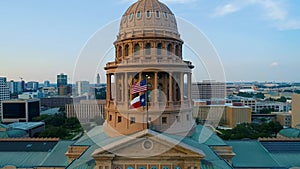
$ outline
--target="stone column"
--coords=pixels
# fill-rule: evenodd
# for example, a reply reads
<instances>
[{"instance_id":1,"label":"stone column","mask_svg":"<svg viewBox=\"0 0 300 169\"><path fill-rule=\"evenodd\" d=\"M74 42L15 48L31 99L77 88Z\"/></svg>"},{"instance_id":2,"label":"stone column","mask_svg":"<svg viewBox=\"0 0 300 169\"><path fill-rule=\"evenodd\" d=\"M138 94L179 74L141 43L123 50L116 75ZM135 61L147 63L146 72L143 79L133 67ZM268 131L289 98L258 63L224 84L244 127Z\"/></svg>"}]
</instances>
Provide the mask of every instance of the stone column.
<instances>
[{"instance_id":1,"label":"stone column","mask_svg":"<svg viewBox=\"0 0 300 169\"><path fill-rule=\"evenodd\" d=\"M155 72L154 75L154 92L155 90L154 95L154 105L157 105L158 99L158 94L157 90L158 86L158 72Z\"/></svg>"},{"instance_id":2,"label":"stone column","mask_svg":"<svg viewBox=\"0 0 300 169\"><path fill-rule=\"evenodd\" d=\"M169 99L168 100L170 107L173 101L173 81L172 74L174 73L169 73Z\"/></svg>"},{"instance_id":3,"label":"stone column","mask_svg":"<svg viewBox=\"0 0 300 169\"><path fill-rule=\"evenodd\" d=\"M111 75L110 74L106 74L107 86L107 90L106 97L107 99L106 100L110 101L111 99Z\"/></svg>"},{"instance_id":4,"label":"stone column","mask_svg":"<svg viewBox=\"0 0 300 169\"><path fill-rule=\"evenodd\" d=\"M189 103L191 100L191 86L192 84L191 79L191 75L190 71L187 75L188 91L188 97Z\"/></svg>"},{"instance_id":5,"label":"stone column","mask_svg":"<svg viewBox=\"0 0 300 169\"><path fill-rule=\"evenodd\" d=\"M129 73L125 72L124 85L124 97L125 101L126 111L128 108L128 74Z\"/></svg>"},{"instance_id":6,"label":"stone column","mask_svg":"<svg viewBox=\"0 0 300 169\"><path fill-rule=\"evenodd\" d=\"M180 83L179 81L180 85L180 87L179 85L180 89L180 100L183 105L184 101L184 73L181 72L179 75L181 77L179 79Z\"/></svg>"}]
</instances>

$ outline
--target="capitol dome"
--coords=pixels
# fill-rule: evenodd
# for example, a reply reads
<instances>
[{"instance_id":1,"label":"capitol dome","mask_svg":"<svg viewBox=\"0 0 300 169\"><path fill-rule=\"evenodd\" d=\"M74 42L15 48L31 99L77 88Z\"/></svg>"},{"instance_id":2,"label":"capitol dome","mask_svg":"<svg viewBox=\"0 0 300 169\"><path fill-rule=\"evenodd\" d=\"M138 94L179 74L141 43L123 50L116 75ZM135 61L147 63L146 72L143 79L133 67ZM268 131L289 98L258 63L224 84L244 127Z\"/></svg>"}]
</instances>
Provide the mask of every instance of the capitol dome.
<instances>
[{"instance_id":1,"label":"capitol dome","mask_svg":"<svg viewBox=\"0 0 300 169\"><path fill-rule=\"evenodd\" d=\"M177 27L176 19L174 15L170 9L166 5L162 3L157 0L139 0L129 7L122 17L121 24L120 22L120 27L118 39L119 41L125 39L149 36L174 38L180 40L180 38Z\"/></svg>"}]
</instances>

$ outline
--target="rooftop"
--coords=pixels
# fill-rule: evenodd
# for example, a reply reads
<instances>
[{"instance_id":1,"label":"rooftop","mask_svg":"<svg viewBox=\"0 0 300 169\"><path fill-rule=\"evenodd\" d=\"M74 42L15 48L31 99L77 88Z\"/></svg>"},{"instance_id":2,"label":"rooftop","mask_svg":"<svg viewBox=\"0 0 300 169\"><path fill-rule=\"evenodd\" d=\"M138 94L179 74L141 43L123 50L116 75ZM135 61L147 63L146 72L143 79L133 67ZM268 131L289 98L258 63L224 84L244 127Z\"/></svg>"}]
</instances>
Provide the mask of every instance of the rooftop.
<instances>
[{"instance_id":1,"label":"rooftop","mask_svg":"<svg viewBox=\"0 0 300 169\"><path fill-rule=\"evenodd\" d=\"M15 122L17 123L12 123L7 126L13 128L15 129L28 130L29 130L39 126L45 125L45 123L43 122Z\"/></svg>"}]
</instances>

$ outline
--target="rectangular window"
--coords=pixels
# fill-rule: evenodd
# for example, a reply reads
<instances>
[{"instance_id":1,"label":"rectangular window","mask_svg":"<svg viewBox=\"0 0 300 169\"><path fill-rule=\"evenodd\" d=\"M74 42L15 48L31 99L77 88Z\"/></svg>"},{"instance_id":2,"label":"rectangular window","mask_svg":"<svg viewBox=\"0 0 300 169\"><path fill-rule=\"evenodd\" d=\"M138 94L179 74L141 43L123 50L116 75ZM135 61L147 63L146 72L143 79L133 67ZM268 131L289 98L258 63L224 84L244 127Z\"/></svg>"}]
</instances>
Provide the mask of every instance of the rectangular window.
<instances>
[{"instance_id":1,"label":"rectangular window","mask_svg":"<svg viewBox=\"0 0 300 169\"><path fill-rule=\"evenodd\" d=\"M135 117L130 117L130 124L134 124L135 122Z\"/></svg>"},{"instance_id":2,"label":"rectangular window","mask_svg":"<svg viewBox=\"0 0 300 169\"><path fill-rule=\"evenodd\" d=\"M180 116L176 116L177 123L178 122L180 122Z\"/></svg>"},{"instance_id":3,"label":"rectangular window","mask_svg":"<svg viewBox=\"0 0 300 169\"><path fill-rule=\"evenodd\" d=\"M186 115L187 121L191 120L190 119L190 118L189 114Z\"/></svg>"},{"instance_id":4,"label":"rectangular window","mask_svg":"<svg viewBox=\"0 0 300 169\"><path fill-rule=\"evenodd\" d=\"M118 123L122 122L122 116L118 116Z\"/></svg>"},{"instance_id":5,"label":"rectangular window","mask_svg":"<svg viewBox=\"0 0 300 169\"><path fill-rule=\"evenodd\" d=\"M167 124L167 117L162 117L162 124Z\"/></svg>"},{"instance_id":6,"label":"rectangular window","mask_svg":"<svg viewBox=\"0 0 300 169\"><path fill-rule=\"evenodd\" d=\"M112 115L109 115L109 121L112 121Z\"/></svg>"}]
</instances>

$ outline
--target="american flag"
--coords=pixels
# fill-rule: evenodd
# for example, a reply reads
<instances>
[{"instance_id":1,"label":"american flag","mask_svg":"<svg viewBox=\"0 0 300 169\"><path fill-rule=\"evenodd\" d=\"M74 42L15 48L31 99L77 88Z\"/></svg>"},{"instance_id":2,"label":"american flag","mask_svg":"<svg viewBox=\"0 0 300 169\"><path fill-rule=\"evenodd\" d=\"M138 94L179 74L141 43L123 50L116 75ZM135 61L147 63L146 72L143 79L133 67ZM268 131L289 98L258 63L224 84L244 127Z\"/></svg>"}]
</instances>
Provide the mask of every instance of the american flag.
<instances>
[{"instance_id":1,"label":"american flag","mask_svg":"<svg viewBox=\"0 0 300 169\"><path fill-rule=\"evenodd\" d=\"M132 85L131 90L131 94L133 94L145 91L147 90L147 80L142 80L142 81L135 83L137 84Z\"/></svg>"}]
</instances>

